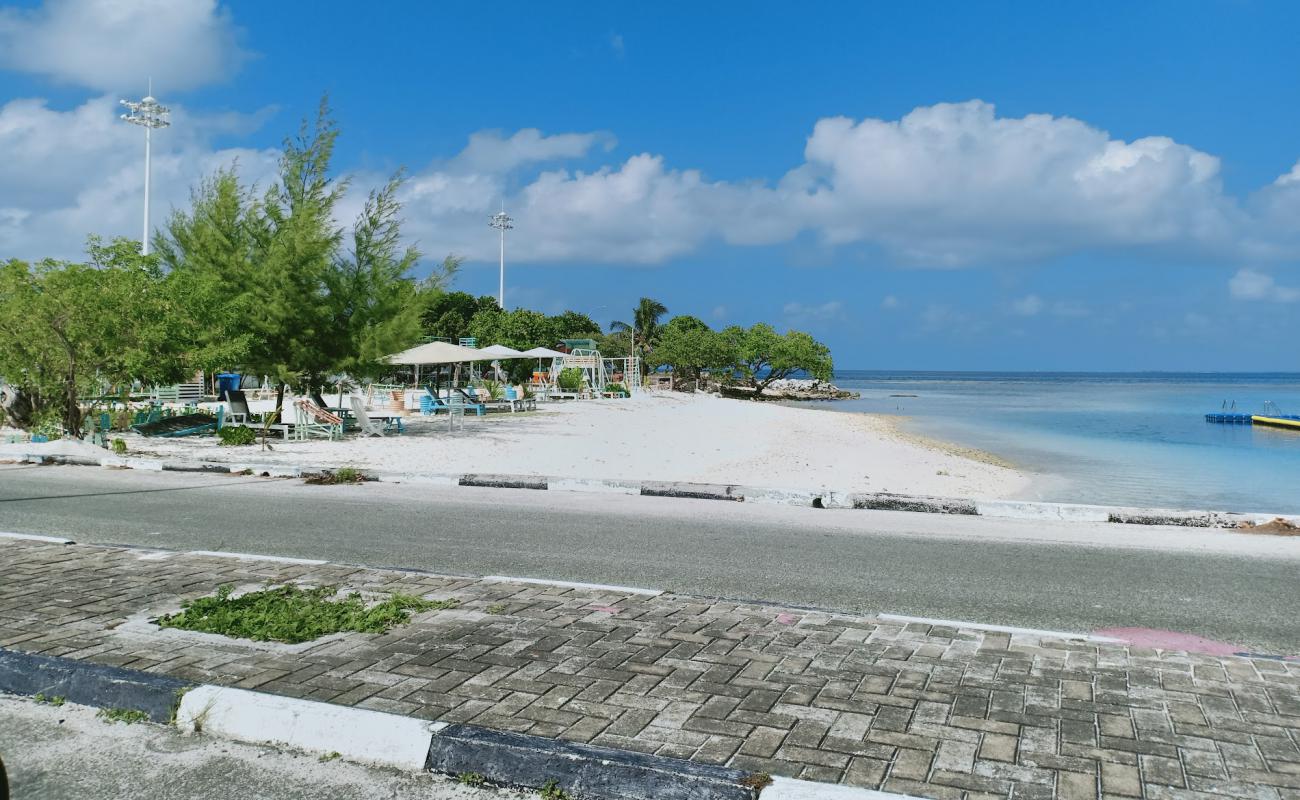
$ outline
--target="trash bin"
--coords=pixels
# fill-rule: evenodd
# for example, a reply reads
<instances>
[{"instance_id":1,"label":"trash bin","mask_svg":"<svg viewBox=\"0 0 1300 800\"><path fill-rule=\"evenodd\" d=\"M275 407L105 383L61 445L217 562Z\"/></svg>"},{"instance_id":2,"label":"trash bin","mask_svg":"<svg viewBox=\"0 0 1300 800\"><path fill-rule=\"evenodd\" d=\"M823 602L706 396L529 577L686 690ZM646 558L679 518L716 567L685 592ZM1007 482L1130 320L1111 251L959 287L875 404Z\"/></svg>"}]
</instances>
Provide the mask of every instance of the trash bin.
<instances>
[{"instance_id":1,"label":"trash bin","mask_svg":"<svg viewBox=\"0 0 1300 800\"><path fill-rule=\"evenodd\" d=\"M218 398L225 396L225 392L231 392L239 390L242 375L234 373L218 373L216 377L217 383L217 394Z\"/></svg>"}]
</instances>

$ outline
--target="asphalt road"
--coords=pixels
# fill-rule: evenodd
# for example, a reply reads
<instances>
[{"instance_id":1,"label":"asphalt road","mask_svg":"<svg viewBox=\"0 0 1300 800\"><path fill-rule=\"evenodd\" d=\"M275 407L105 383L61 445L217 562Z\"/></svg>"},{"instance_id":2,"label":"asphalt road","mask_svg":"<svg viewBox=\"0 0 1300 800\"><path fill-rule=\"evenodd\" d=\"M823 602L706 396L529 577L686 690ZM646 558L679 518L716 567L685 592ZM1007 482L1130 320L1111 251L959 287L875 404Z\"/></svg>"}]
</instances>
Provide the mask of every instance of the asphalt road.
<instances>
[{"instance_id":1,"label":"asphalt road","mask_svg":"<svg viewBox=\"0 0 1300 800\"><path fill-rule=\"evenodd\" d=\"M603 495L381 484L319 488L291 480L60 467L0 466L0 531L65 535L79 542L260 553L429 570L448 574L526 576L660 588L683 593L870 612L886 612L1070 631L1142 626L1193 633L1265 653L1300 655L1300 540L1217 531L776 507L751 504Z\"/></svg>"},{"instance_id":2,"label":"asphalt road","mask_svg":"<svg viewBox=\"0 0 1300 800\"><path fill-rule=\"evenodd\" d=\"M322 762L318 756L179 733L174 727L145 723L110 723L97 718L95 709L69 704L55 707L24 698L0 696L0 755L9 773L12 800L210 800L215 797L253 800L524 800L537 794L461 787L449 778L427 774L409 774L331 760Z\"/></svg>"}]
</instances>

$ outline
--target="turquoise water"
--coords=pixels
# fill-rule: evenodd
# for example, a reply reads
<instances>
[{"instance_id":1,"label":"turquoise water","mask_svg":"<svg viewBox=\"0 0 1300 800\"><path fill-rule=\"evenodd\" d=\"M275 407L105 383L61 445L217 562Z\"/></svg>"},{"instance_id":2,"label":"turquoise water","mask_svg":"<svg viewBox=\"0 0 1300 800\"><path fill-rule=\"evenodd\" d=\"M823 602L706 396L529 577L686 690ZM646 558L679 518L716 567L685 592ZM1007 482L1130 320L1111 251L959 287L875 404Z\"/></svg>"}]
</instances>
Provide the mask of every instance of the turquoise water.
<instances>
[{"instance_id":1,"label":"turquoise water","mask_svg":"<svg viewBox=\"0 0 1300 800\"><path fill-rule=\"evenodd\" d=\"M1203 415L1235 401L1237 410L1260 413L1266 401L1273 401L1286 413L1300 413L1300 374L1220 374L980 373L841 371L834 377L839 386L860 392L863 399L827 404L836 410L904 414L917 432L994 452L1037 474L1061 478L1036 481L1025 497L1053 501L1288 513L1300 513L1300 432L1266 428L1205 423Z\"/></svg>"}]
</instances>

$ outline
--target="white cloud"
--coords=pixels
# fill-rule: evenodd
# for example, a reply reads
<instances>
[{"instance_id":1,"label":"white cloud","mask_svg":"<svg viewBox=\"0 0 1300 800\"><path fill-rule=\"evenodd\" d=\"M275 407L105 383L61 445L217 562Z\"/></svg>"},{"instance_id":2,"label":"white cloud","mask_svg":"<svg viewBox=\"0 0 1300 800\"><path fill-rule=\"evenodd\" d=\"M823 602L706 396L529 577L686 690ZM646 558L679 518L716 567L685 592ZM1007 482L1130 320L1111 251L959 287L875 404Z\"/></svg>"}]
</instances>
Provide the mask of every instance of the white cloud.
<instances>
[{"instance_id":1,"label":"white cloud","mask_svg":"<svg viewBox=\"0 0 1300 800\"><path fill-rule=\"evenodd\" d=\"M784 315L792 321L802 323L825 322L839 318L843 311L843 303L839 301L829 301L825 303L813 305L796 302L791 302L784 305L783 310Z\"/></svg>"},{"instance_id":2,"label":"white cloud","mask_svg":"<svg viewBox=\"0 0 1300 800\"><path fill-rule=\"evenodd\" d=\"M900 306L900 300L894 295L887 295L881 300L881 309L894 309Z\"/></svg>"},{"instance_id":3,"label":"white cloud","mask_svg":"<svg viewBox=\"0 0 1300 800\"><path fill-rule=\"evenodd\" d=\"M0 259L11 257L34 259L45 257L74 258L82 255L86 234L140 236L143 193L143 131L117 120L115 99L101 96L68 111L55 110L42 100L13 100L0 107L0 170ZM178 106L173 113L176 126L153 134L153 224L162 224L173 205L185 206L191 189L204 176L238 159L242 175L248 180L265 182L275 173L276 151L235 148L218 150L211 147L211 137L259 125L265 114L203 116Z\"/></svg>"},{"instance_id":4,"label":"white cloud","mask_svg":"<svg viewBox=\"0 0 1300 800\"><path fill-rule=\"evenodd\" d=\"M1022 316L1034 316L1038 314L1043 310L1044 304L1043 300L1039 296L1031 294L1012 302L1012 308L1015 313Z\"/></svg>"},{"instance_id":5,"label":"white cloud","mask_svg":"<svg viewBox=\"0 0 1300 800\"><path fill-rule=\"evenodd\" d=\"M1244 300L1261 300L1279 302L1293 302L1300 301L1300 287L1291 287L1278 285L1272 276L1249 268L1242 268L1229 281L1229 290L1232 298Z\"/></svg>"},{"instance_id":6,"label":"white cloud","mask_svg":"<svg viewBox=\"0 0 1300 800\"><path fill-rule=\"evenodd\" d=\"M142 93L151 75L160 95L222 80L234 73L248 56L238 45L239 34L228 13L213 0L48 0L34 10L0 9L0 67L46 76L55 80L101 90Z\"/></svg>"}]
</instances>

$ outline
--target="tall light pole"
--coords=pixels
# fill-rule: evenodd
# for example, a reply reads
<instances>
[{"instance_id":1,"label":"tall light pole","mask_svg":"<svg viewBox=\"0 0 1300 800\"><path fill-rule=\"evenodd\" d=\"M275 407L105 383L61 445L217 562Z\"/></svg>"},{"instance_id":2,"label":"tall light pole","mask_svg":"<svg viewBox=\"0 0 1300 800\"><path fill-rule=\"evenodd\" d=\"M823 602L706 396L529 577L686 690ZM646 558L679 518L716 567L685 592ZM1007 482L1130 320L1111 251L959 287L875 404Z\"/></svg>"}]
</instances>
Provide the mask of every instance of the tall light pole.
<instances>
[{"instance_id":1,"label":"tall light pole","mask_svg":"<svg viewBox=\"0 0 1300 800\"><path fill-rule=\"evenodd\" d=\"M503 210L493 216L489 223L490 227L500 230L500 271L499 294L499 305L504 311L504 256L505 232L513 228L512 219Z\"/></svg>"},{"instance_id":2,"label":"tall light pole","mask_svg":"<svg viewBox=\"0 0 1300 800\"><path fill-rule=\"evenodd\" d=\"M142 240L142 253L148 256L150 245L150 184L151 162L151 130L170 126L169 109L159 104L152 95L150 80L150 93L140 101L120 100L121 105L128 109L128 113L122 114L120 118L130 123L144 127L146 132L145 141L144 214Z\"/></svg>"}]
</instances>

